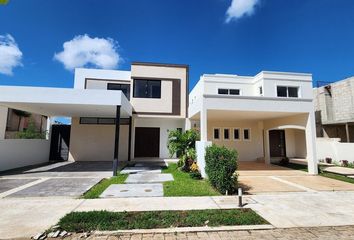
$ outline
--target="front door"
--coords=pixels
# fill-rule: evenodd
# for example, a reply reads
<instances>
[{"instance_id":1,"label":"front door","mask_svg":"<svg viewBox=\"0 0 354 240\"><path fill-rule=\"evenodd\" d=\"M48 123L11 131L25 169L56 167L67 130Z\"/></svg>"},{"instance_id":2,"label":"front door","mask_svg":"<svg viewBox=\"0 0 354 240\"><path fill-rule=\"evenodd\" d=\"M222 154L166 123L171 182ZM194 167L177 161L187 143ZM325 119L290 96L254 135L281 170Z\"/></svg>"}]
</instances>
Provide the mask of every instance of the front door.
<instances>
[{"instance_id":1,"label":"front door","mask_svg":"<svg viewBox=\"0 0 354 240\"><path fill-rule=\"evenodd\" d=\"M159 157L160 135L160 129L158 128L154 128L136 127L135 130L135 136L134 157Z\"/></svg>"},{"instance_id":2,"label":"front door","mask_svg":"<svg viewBox=\"0 0 354 240\"><path fill-rule=\"evenodd\" d=\"M285 139L285 131L283 130L270 130L269 133L270 152L270 157L284 157L286 156Z\"/></svg>"}]
</instances>

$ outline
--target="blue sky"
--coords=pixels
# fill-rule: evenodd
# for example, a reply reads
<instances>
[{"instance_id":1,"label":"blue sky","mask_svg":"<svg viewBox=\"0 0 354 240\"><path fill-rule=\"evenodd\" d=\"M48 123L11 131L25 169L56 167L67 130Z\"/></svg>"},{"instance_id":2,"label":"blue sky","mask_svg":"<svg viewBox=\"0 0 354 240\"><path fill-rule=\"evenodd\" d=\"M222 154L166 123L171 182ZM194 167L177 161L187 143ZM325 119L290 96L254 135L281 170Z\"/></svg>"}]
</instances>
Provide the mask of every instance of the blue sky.
<instances>
[{"instance_id":1,"label":"blue sky","mask_svg":"<svg viewBox=\"0 0 354 240\"><path fill-rule=\"evenodd\" d=\"M233 8L226 14L232 2L231 0L117 0L63 0L59 1L37 0L10 0L6 6L0 5L0 35L4 38L10 35L21 54L17 54L17 67L11 68L12 75L0 73L0 85L24 85L62 87L73 87L73 71L65 69L64 60L73 56L69 54L55 59L54 55L63 51L63 43L72 41L75 36L82 36L86 34L89 39L104 40L116 48L106 50L110 55L114 51L118 63L106 63L100 67L129 70L131 61L139 61L190 64L190 88L193 87L202 73L226 73L242 75L254 75L262 70L308 72L313 74L314 80L335 81L354 75L354 0L310 0L306 1L262 0L234 0ZM0 62L6 62L0 50ZM87 66L96 66L92 62Z\"/></svg>"}]
</instances>

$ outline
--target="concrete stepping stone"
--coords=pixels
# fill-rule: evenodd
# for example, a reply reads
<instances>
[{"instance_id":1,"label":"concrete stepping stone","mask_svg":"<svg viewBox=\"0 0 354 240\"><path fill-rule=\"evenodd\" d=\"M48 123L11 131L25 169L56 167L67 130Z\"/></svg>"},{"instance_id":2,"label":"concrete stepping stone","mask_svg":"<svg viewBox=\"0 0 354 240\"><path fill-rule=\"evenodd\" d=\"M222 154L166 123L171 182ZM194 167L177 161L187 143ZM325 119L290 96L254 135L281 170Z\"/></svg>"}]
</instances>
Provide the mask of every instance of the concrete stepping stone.
<instances>
[{"instance_id":1,"label":"concrete stepping stone","mask_svg":"<svg viewBox=\"0 0 354 240\"><path fill-rule=\"evenodd\" d=\"M324 169L324 171L337 174L343 175L347 176L350 175L354 176L354 170L353 168L339 167L328 167Z\"/></svg>"},{"instance_id":2,"label":"concrete stepping stone","mask_svg":"<svg viewBox=\"0 0 354 240\"><path fill-rule=\"evenodd\" d=\"M130 174L127 178L125 182L126 183L159 183L168 181L172 181L174 180L172 174L158 174L152 173L154 174Z\"/></svg>"},{"instance_id":3,"label":"concrete stepping stone","mask_svg":"<svg viewBox=\"0 0 354 240\"><path fill-rule=\"evenodd\" d=\"M100 198L118 198L139 197L162 197L163 195L163 186L160 182L155 184L113 184L108 187L100 196Z\"/></svg>"},{"instance_id":4,"label":"concrete stepping stone","mask_svg":"<svg viewBox=\"0 0 354 240\"><path fill-rule=\"evenodd\" d=\"M122 174L133 174L138 173L142 174L151 173L161 173L161 168L159 167L140 167L135 166L133 167L126 167L122 170L119 172Z\"/></svg>"}]
</instances>

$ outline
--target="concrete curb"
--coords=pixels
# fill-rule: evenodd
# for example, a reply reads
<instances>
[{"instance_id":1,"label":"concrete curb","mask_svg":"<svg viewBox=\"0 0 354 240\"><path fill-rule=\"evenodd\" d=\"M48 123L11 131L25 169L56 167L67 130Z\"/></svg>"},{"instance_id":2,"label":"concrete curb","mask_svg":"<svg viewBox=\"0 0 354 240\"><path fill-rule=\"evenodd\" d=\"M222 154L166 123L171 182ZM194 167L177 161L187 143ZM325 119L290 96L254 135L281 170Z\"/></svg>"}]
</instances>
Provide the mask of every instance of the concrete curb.
<instances>
[{"instance_id":1,"label":"concrete curb","mask_svg":"<svg viewBox=\"0 0 354 240\"><path fill-rule=\"evenodd\" d=\"M127 233L134 234L139 234L160 233L171 233L192 232L203 232L224 231L231 231L252 230L265 230L274 229L275 227L271 225L265 224L263 225L249 225L231 226L209 227L210 226L196 227L184 227L170 228L148 229L138 229L128 230L106 231L94 231L95 236L96 235L110 235Z\"/></svg>"}]
</instances>

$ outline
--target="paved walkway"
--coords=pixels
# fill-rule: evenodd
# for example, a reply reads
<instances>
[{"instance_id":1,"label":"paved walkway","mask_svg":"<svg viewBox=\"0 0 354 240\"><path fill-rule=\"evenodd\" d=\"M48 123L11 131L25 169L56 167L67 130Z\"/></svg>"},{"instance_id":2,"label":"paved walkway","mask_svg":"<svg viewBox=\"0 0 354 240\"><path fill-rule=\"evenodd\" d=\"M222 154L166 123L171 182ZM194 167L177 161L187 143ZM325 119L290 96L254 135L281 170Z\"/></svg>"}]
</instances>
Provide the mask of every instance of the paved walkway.
<instances>
[{"instance_id":1,"label":"paved walkway","mask_svg":"<svg viewBox=\"0 0 354 240\"><path fill-rule=\"evenodd\" d=\"M346 176L354 176L354 168L350 168L335 166L331 167L328 167L323 170L327 172L343 175Z\"/></svg>"},{"instance_id":2,"label":"paved walkway","mask_svg":"<svg viewBox=\"0 0 354 240\"><path fill-rule=\"evenodd\" d=\"M89 239L112 240L131 240L150 239L171 240L175 239L194 240L198 239L209 240L257 240L261 239L268 240L315 240L319 239L324 240L350 240L354 239L354 226L344 226L342 227L329 227L307 228L276 229L270 230L260 230L238 231L203 232L179 233L168 233L146 234L130 234L108 235L93 235L89 237ZM83 234L76 234L66 238L68 240L77 239Z\"/></svg>"}]
</instances>

